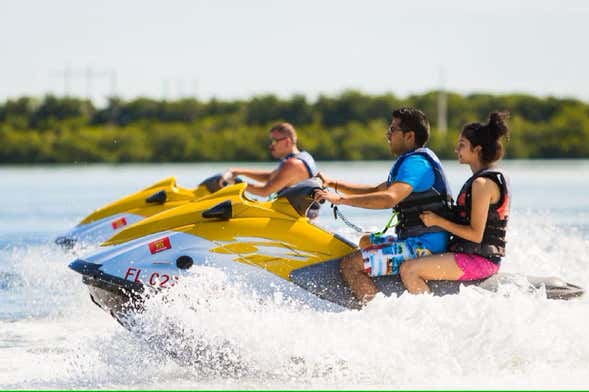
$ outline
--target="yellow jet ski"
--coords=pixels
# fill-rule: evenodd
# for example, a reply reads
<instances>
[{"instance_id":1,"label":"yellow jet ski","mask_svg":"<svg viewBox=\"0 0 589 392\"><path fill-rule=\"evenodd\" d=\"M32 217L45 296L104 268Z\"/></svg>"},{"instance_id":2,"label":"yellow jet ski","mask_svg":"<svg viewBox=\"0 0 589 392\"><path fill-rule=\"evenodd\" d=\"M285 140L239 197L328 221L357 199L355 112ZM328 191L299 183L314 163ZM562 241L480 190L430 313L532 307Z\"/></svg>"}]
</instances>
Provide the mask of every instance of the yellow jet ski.
<instances>
[{"instance_id":1,"label":"yellow jet ski","mask_svg":"<svg viewBox=\"0 0 589 392\"><path fill-rule=\"evenodd\" d=\"M94 211L73 228L55 240L56 244L66 249L72 249L75 244L90 245L98 245L118 232L135 223L156 214L210 194L220 189L220 175L215 175L205 180L193 189L184 188L177 185L175 177L170 177L155 183L135 193L122 198Z\"/></svg>"},{"instance_id":2,"label":"yellow jet ski","mask_svg":"<svg viewBox=\"0 0 589 392\"><path fill-rule=\"evenodd\" d=\"M119 319L130 309L140 309L142 293L170 288L193 268L209 265L212 260L230 265L241 263L266 270L297 285L321 298L347 308L360 308L359 304L341 278L339 271L339 262L342 257L355 250L356 246L342 237L312 223L304 214L314 202L313 193L322 186L318 179L311 179L282 191L274 201L256 201L248 199L244 193L246 184L235 184L172 209L168 209L125 228L113 236L87 257L73 261L69 267L83 275L83 281L88 287L93 301ZM545 288L548 298L567 299L582 295L583 289L557 278L527 278L531 288ZM499 285L514 278L509 274L499 274L484 280L469 282L441 281L429 283L435 295L458 293L460 284L475 285L495 292ZM405 290L398 275L375 278L376 285L385 295L402 294Z\"/></svg>"}]
</instances>

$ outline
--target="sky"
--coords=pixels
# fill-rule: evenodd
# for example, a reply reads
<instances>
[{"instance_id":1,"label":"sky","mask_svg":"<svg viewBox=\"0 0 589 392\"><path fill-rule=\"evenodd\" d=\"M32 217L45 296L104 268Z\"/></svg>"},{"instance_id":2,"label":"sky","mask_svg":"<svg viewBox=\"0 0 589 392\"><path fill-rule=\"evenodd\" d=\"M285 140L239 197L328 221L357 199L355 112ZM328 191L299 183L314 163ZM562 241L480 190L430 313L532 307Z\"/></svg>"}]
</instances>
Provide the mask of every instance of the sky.
<instances>
[{"instance_id":1,"label":"sky","mask_svg":"<svg viewBox=\"0 0 589 392\"><path fill-rule=\"evenodd\" d=\"M128 99L140 96L170 99L186 97L234 99L269 93L284 97L302 93L313 100L320 94L336 95L347 89L356 89L370 94L393 93L401 97L441 88L465 94L475 92L504 93L527 93L542 96L573 97L589 102L589 1L503 0L486 1L458 0L415 0L407 1L377 0L268 0L160 1L0 0L0 101L25 95L41 96L46 94L88 96L100 103L110 94Z\"/></svg>"}]
</instances>

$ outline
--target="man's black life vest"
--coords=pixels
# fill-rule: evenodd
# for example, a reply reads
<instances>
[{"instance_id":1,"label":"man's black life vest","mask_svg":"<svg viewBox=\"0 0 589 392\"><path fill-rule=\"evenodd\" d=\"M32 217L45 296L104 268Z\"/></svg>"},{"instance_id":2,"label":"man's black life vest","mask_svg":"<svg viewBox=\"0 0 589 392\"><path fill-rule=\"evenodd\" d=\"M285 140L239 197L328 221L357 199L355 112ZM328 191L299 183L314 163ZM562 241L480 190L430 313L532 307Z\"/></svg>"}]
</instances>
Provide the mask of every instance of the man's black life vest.
<instances>
[{"instance_id":1,"label":"man's black life vest","mask_svg":"<svg viewBox=\"0 0 589 392\"><path fill-rule=\"evenodd\" d=\"M404 154L398 158L389 175L386 186L390 186L394 181L404 160L411 156L418 155L423 156L431 165L433 169L435 178L433 186L428 190L421 192L413 192L393 209L398 215L398 223L396 227L396 234L399 239L417 236L427 233L444 232L444 230L436 226L426 227L418 216L424 211L431 211L443 217L450 217L452 202L452 194L442 166L438 157L428 148L422 147Z\"/></svg>"},{"instance_id":2,"label":"man's black life vest","mask_svg":"<svg viewBox=\"0 0 589 392\"><path fill-rule=\"evenodd\" d=\"M503 173L496 169L484 169L474 174L464 185L461 190L457 199L457 204L455 208L453 221L459 224L470 225L472 198L472 185L475 180L480 177L488 178L497 184L500 190L500 197L497 203L490 205L484 231L483 238L480 244L466 240L457 236L453 236L450 242L449 249L453 252L472 254L476 254L486 258L496 263L500 262L501 258L505 256L506 234L506 229L508 220L510 200L507 182Z\"/></svg>"}]
</instances>

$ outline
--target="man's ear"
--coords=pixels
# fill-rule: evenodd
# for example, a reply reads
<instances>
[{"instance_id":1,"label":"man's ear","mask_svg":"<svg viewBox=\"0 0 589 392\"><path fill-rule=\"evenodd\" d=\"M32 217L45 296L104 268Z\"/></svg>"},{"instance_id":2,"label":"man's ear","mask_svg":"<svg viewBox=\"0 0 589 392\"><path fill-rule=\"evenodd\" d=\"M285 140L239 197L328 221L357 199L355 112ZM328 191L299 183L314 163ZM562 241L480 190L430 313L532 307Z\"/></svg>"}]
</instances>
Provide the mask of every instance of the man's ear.
<instances>
[{"instance_id":1,"label":"man's ear","mask_svg":"<svg viewBox=\"0 0 589 392\"><path fill-rule=\"evenodd\" d=\"M413 131L406 131L408 132L404 132L404 137L406 141L410 144L415 144L415 132Z\"/></svg>"}]
</instances>

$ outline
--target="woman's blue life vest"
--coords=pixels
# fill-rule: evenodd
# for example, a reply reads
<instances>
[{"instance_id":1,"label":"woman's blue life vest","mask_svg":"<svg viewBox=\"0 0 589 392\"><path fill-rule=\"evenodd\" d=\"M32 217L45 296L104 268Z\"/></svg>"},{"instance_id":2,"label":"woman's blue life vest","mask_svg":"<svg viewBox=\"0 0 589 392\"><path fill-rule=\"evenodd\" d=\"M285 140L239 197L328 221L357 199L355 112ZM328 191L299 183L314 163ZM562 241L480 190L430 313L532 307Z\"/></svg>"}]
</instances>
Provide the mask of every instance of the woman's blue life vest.
<instances>
[{"instance_id":1,"label":"woman's blue life vest","mask_svg":"<svg viewBox=\"0 0 589 392\"><path fill-rule=\"evenodd\" d=\"M500 190L500 197L497 203L489 205L488 214L481 243L472 242L457 236L452 236L450 241L449 250L453 252L472 254L476 254L498 264L505 255L506 237L506 231L508 220L510 205L510 201L508 181L502 171L497 169L484 169L472 175L463 186L457 198L457 202L454 212L453 221L459 224L466 225L470 224L472 200L472 185L475 180L480 177L488 178L497 184Z\"/></svg>"},{"instance_id":2,"label":"woman's blue life vest","mask_svg":"<svg viewBox=\"0 0 589 392\"><path fill-rule=\"evenodd\" d=\"M428 227L424 225L419 216L423 211L431 211L447 219L451 217L452 206L453 202L451 190L441 163L439 159L431 149L425 147L421 147L401 155L394 164L387 181L387 186L393 183L398 173L403 162L410 156L419 155L423 157L431 164L434 174L434 185L429 189L422 192L413 192L406 198L396 205L393 210L397 217L396 233L398 238L402 240L409 237L413 237L428 233L444 232L445 230L439 227L435 226Z\"/></svg>"}]
</instances>

